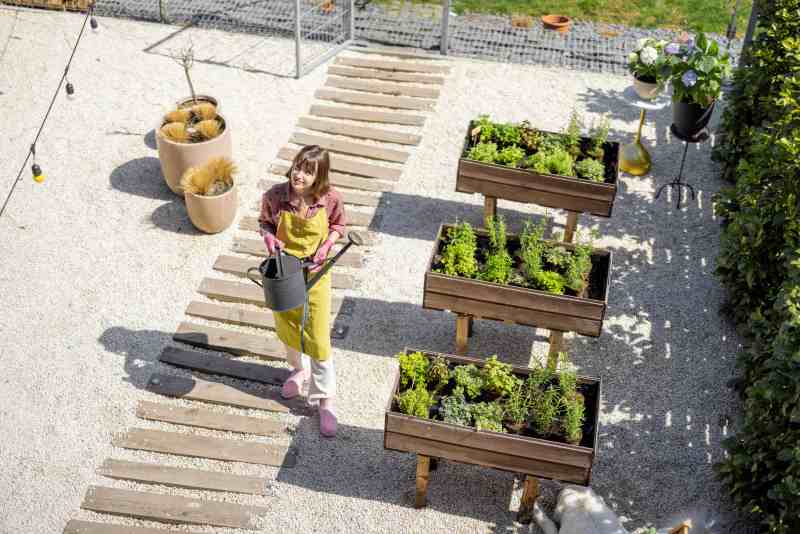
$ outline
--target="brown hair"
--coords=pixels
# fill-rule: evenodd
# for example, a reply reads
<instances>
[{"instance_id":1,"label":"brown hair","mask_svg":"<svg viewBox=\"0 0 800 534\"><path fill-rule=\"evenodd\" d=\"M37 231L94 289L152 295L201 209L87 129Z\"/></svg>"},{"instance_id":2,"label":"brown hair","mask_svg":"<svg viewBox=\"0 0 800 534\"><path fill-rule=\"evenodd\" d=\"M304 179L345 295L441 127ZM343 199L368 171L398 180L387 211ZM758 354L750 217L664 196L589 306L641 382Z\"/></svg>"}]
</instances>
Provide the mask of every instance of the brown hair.
<instances>
[{"instance_id":1,"label":"brown hair","mask_svg":"<svg viewBox=\"0 0 800 534\"><path fill-rule=\"evenodd\" d=\"M302 148L294 158L292 165L286 173L286 177L291 179L293 169L300 169L311 174L315 174L315 180L309 192L317 199L328 192L330 188L329 175L330 161L328 151L323 149L317 145L309 145Z\"/></svg>"}]
</instances>

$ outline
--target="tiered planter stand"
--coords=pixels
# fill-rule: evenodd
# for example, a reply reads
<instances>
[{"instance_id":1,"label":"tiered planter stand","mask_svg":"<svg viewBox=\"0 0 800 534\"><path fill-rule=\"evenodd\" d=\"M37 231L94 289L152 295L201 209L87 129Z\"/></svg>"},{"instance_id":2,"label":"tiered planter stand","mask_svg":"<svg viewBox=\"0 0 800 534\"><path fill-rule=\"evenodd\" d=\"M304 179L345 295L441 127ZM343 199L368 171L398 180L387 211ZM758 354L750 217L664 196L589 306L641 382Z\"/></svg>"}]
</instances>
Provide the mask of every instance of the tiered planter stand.
<instances>
[{"instance_id":1,"label":"tiered planter stand","mask_svg":"<svg viewBox=\"0 0 800 534\"><path fill-rule=\"evenodd\" d=\"M395 397L399 392L399 370L395 377L392 393L385 415L384 448L392 450L417 453L417 463L415 507L420 508L426 506L428 482L432 465L438 457L458 462L489 467L521 474L525 477L523 495L518 515L519 522L531 522L533 504L538 494L538 483L535 477L586 485L590 483L593 463L597 450L601 389L601 379L586 377L578 377L579 387L586 387L586 419L581 446L522 435L481 431L468 427L403 414L396 408ZM485 360L426 352L429 357L442 356L455 365L472 364L482 367ZM531 370L527 368L514 367L513 372L524 381Z\"/></svg>"},{"instance_id":2,"label":"tiered planter stand","mask_svg":"<svg viewBox=\"0 0 800 534\"><path fill-rule=\"evenodd\" d=\"M466 351L471 318L490 319L511 323L551 329L549 360L557 358L564 332L570 331L595 337L600 335L607 306L608 289L612 264L612 252L602 249L595 249L592 255L592 269L589 276L589 283L582 296L556 295L543 291L447 275L433 272L433 267L442 251L444 238L451 225L441 225L425 277L423 299L423 308L449 311L457 314L456 329L456 352L463 355ZM511 251L519 245L518 235L508 234L507 239ZM488 236L486 231L476 230L476 236ZM570 248L575 245L563 243L564 247Z\"/></svg>"}]
</instances>

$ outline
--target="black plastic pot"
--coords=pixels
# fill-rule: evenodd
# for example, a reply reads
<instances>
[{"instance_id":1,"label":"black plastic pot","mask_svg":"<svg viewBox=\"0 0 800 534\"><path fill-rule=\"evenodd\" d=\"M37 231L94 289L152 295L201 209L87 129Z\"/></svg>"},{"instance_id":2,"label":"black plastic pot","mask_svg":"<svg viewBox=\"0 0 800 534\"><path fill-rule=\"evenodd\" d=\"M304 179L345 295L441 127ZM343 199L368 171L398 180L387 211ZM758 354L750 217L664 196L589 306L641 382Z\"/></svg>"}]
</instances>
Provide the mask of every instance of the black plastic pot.
<instances>
[{"instance_id":1,"label":"black plastic pot","mask_svg":"<svg viewBox=\"0 0 800 534\"><path fill-rule=\"evenodd\" d=\"M672 104L673 120L673 124L677 133L686 138L693 138L707 126L713 113L715 102L706 107L696 103L679 100L673 100Z\"/></svg>"}]
</instances>

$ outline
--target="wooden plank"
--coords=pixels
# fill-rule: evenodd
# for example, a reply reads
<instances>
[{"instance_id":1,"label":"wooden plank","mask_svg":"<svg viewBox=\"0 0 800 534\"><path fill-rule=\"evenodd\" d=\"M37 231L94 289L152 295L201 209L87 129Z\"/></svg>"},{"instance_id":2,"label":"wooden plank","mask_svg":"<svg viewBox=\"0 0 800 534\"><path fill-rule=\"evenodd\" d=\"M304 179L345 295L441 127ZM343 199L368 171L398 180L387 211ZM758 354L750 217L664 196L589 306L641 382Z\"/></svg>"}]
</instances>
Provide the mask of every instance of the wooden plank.
<instances>
[{"instance_id":1,"label":"wooden plank","mask_svg":"<svg viewBox=\"0 0 800 534\"><path fill-rule=\"evenodd\" d=\"M378 207L381 197L366 193L350 190L340 191L342 199L346 204L358 206L373 207ZM259 186L261 189L268 190L273 186L281 182L266 178L260 181Z\"/></svg>"},{"instance_id":2,"label":"wooden plank","mask_svg":"<svg viewBox=\"0 0 800 534\"><path fill-rule=\"evenodd\" d=\"M263 335L255 335L188 322L182 322L173 336L173 340L195 346L237 354L282 361L286 359L284 346L276 339L267 337Z\"/></svg>"},{"instance_id":3,"label":"wooden plank","mask_svg":"<svg viewBox=\"0 0 800 534\"><path fill-rule=\"evenodd\" d=\"M375 79L390 81L421 83L433 84L440 85L444 83L444 77L417 73L399 72L343 66L341 65L332 65L328 67L328 74L358 78Z\"/></svg>"},{"instance_id":4,"label":"wooden plank","mask_svg":"<svg viewBox=\"0 0 800 534\"><path fill-rule=\"evenodd\" d=\"M218 257L214 265L214 269L218 271L246 278L248 269L259 266L262 260L253 258L223 255ZM352 289L355 285L355 279L352 275L339 272L335 269L331 270L332 278L332 284L334 289ZM265 328L274 328L274 326L269 326L270 321L274 323L271 319L263 318ZM236 315L232 312L226 316L235 321ZM256 316L252 316L252 321L250 319L248 314L248 322L257 322ZM257 288L261 293L261 305L263 305L263 290Z\"/></svg>"},{"instance_id":5,"label":"wooden plank","mask_svg":"<svg viewBox=\"0 0 800 534\"><path fill-rule=\"evenodd\" d=\"M251 239L236 237L232 245L232 250L239 253L248 254L260 257L266 257L267 253L263 240L259 239ZM336 265L340 267L359 268L363 266L362 255L360 251L351 248L338 260Z\"/></svg>"},{"instance_id":6,"label":"wooden plank","mask_svg":"<svg viewBox=\"0 0 800 534\"><path fill-rule=\"evenodd\" d=\"M332 185L336 187L361 190L375 192L389 192L394 190L394 183L378 180L371 178L365 178L338 172L329 172L329 180ZM286 179L284 177L290 166L288 164L280 162L276 162L271 165L271 172L276 175L281 177L281 181ZM277 180L271 180L270 183L277 183Z\"/></svg>"},{"instance_id":7,"label":"wooden plank","mask_svg":"<svg viewBox=\"0 0 800 534\"><path fill-rule=\"evenodd\" d=\"M204 278L201 282L198 293L203 294L213 299L226 302L231 302L251 304L264 307L265 306L263 290L252 283L242 283L231 281L208 278ZM332 301L332 314L338 314L342 305L342 298L339 296L333 296ZM229 258L226 255L219 258Z\"/></svg>"},{"instance_id":8,"label":"wooden plank","mask_svg":"<svg viewBox=\"0 0 800 534\"><path fill-rule=\"evenodd\" d=\"M269 443L253 442L147 429L133 428L122 434L116 435L112 440L113 445L122 448L185 456L272 466L293 467L296 463L295 457L286 446Z\"/></svg>"},{"instance_id":9,"label":"wooden plank","mask_svg":"<svg viewBox=\"0 0 800 534\"><path fill-rule=\"evenodd\" d=\"M400 177L402 173L402 168L394 166L391 167L368 163L363 161L351 159L341 155L331 154L330 156L331 170L338 171L364 177L393 181L397 181ZM299 154L299 149L292 147L284 147L279 150L277 157L288 161L292 161L298 152Z\"/></svg>"},{"instance_id":10,"label":"wooden plank","mask_svg":"<svg viewBox=\"0 0 800 534\"><path fill-rule=\"evenodd\" d=\"M376 107L385 107L393 109L424 111L434 109L436 102L435 100L423 99L412 97L401 97L381 95L369 93L342 91L327 89L318 89L315 93L315 98L317 99L349 104Z\"/></svg>"},{"instance_id":11,"label":"wooden plank","mask_svg":"<svg viewBox=\"0 0 800 534\"><path fill-rule=\"evenodd\" d=\"M122 525L76 520L70 520L64 529L63 534L201 534L195 531L168 529L160 529Z\"/></svg>"},{"instance_id":12,"label":"wooden plank","mask_svg":"<svg viewBox=\"0 0 800 534\"><path fill-rule=\"evenodd\" d=\"M305 146L310 145L317 145L331 152L333 152L398 163L404 163L408 160L409 156L408 152L340 139L326 136L315 135L299 132L295 132L291 137L289 141L296 144Z\"/></svg>"},{"instance_id":13,"label":"wooden plank","mask_svg":"<svg viewBox=\"0 0 800 534\"><path fill-rule=\"evenodd\" d=\"M349 46L348 51L356 52L364 54L371 54L412 59L443 61L447 58L443 56L433 54L422 51L417 52L411 51L405 47L383 46L378 46L370 45L362 46L356 44Z\"/></svg>"},{"instance_id":14,"label":"wooden plank","mask_svg":"<svg viewBox=\"0 0 800 534\"><path fill-rule=\"evenodd\" d=\"M356 78L338 77L334 76L327 79L325 86L343 89L370 92L400 96L408 96L426 98L439 98L440 92L438 88L427 86L420 86L408 85L392 82L387 82L364 80Z\"/></svg>"},{"instance_id":15,"label":"wooden plank","mask_svg":"<svg viewBox=\"0 0 800 534\"><path fill-rule=\"evenodd\" d=\"M155 374L150 377L148 384L148 390L154 393L166 396L210 403L282 413L288 413L294 404L281 398L277 390L259 394L250 393L226 384L206 381L198 378L186 378Z\"/></svg>"},{"instance_id":16,"label":"wooden plank","mask_svg":"<svg viewBox=\"0 0 800 534\"><path fill-rule=\"evenodd\" d=\"M421 141L422 137L419 135L377 128L315 118L308 116L298 118L298 126L307 129L333 134L365 139L388 142L405 145L418 145Z\"/></svg>"},{"instance_id":17,"label":"wooden plank","mask_svg":"<svg viewBox=\"0 0 800 534\"><path fill-rule=\"evenodd\" d=\"M195 351L185 350L177 347L167 346L163 350L159 357L160 361L179 367L196 370L208 374L213 374L255 381L272 385L282 385L289 375L289 369L273 367L269 365L235 360L230 358Z\"/></svg>"},{"instance_id":18,"label":"wooden plank","mask_svg":"<svg viewBox=\"0 0 800 534\"><path fill-rule=\"evenodd\" d=\"M287 427L281 422L273 419L259 418L234 414L216 412L194 406L189 407L173 406L146 401L139 401L136 414L139 418L195 427L251 434L263 436L270 436L284 432Z\"/></svg>"},{"instance_id":19,"label":"wooden plank","mask_svg":"<svg viewBox=\"0 0 800 534\"><path fill-rule=\"evenodd\" d=\"M432 73L441 74L445 74L450 72L450 67L447 65L441 65L427 62L423 63L408 61L402 61L360 58L340 56L335 59L335 64L340 65L344 65L353 67L368 68L400 72Z\"/></svg>"},{"instance_id":20,"label":"wooden plank","mask_svg":"<svg viewBox=\"0 0 800 534\"><path fill-rule=\"evenodd\" d=\"M150 493L95 486L90 486L81 505L82 509L98 512L129 516L142 519L238 528L257 530L257 517L266 514L268 510L260 507L246 506L230 503L189 498L165 494Z\"/></svg>"},{"instance_id":21,"label":"wooden plank","mask_svg":"<svg viewBox=\"0 0 800 534\"><path fill-rule=\"evenodd\" d=\"M106 459L102 466L97 469L97 473L110 478L179 487L207 490L259 495L266 495L269 481L265 478L186 468L181 468L152 464L113 459Z\"/></svg>"},{"instance_id":22,"label":"wooden plank","mask_svg":"<svg viewBox=\"0 0 800 534\"><path fill-rule=\"evenodd\" d=\"M190 316L203 318L209 320L242 326L248 326L269 329L275 329L275 322L273 314L267 311L250 310L232 306L225 306L207 302L191 301L184 312Z\"/></svg>"}]
</instances>

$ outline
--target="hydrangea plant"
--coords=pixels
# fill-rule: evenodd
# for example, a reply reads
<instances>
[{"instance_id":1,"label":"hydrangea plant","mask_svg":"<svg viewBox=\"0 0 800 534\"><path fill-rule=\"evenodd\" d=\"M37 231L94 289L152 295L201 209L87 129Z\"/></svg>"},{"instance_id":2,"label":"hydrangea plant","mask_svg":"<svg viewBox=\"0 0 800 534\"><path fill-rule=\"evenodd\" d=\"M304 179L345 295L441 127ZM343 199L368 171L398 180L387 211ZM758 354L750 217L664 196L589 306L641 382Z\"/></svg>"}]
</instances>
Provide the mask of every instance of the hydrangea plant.
<instances>
[{"instance_id":1,"label":"hydrangea plant","mask_svg":"<svg viewBox=\"0 0 800 534\"><path fill-rule=\"evenodd\" d=\"M666 41L649 38L644 38L639 40L635 49L629 54L628 61L628 69L635 77L645 82L654 83L663 83L664 79L661 75L662 69L665 59L664 49L667 44Z\"/></svg>"},{"instance_id":2,"label":"hydrangea plant","mask_svg":"<svg viewBox=\"0 0 800 534\"><path fill-rule=\"evenodd\" d=\"M715 40L706 38L703 33L698 33L696 40L685 34L679 39L666 45L664 49L665 55L665 61L662 67L662 75L668 75L674 90L673 99L685 102L698 104L704 107L709 106L719 97L723 81L730 73L729 57L727 53L723 53Z\"/></svg>"}]
</instances>

